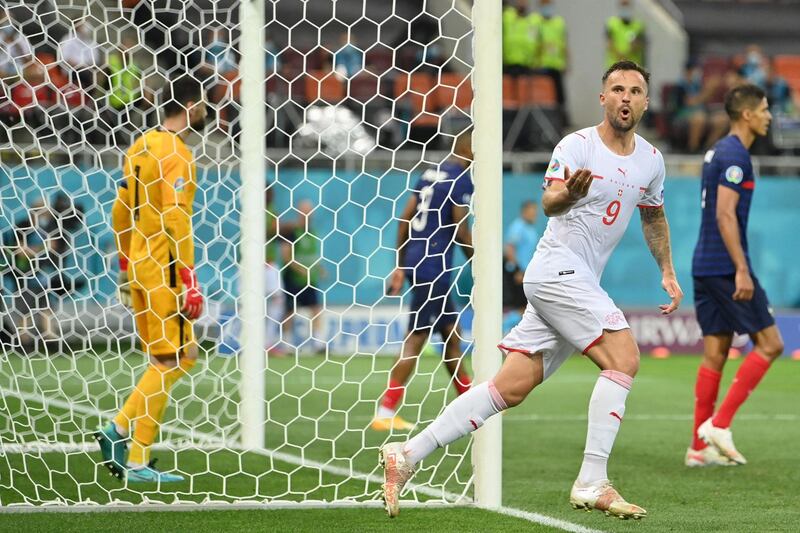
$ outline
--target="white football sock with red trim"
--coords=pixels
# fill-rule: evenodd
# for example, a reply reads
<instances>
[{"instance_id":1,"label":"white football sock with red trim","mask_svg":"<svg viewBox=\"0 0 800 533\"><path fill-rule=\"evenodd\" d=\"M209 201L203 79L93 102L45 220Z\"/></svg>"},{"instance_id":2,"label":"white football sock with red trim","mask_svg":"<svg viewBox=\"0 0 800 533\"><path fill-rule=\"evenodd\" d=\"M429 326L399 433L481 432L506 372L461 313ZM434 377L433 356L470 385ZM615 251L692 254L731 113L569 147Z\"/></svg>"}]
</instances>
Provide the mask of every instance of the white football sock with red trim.
<instances>
[{"instance_id":1,"label":"white football sock with red trim","mask_svg":"<svg viewBox=\"0 0 800 533\"><path fill-rule=\"evenodd\" d=\"M588 427L584 458L578 477L578 483L584 486L608 479L607 470L608 459L625 412L625 402L632 384L633 378L621 372L610 370L604 370L600 374L591 396L588 413Z\"/></svg>"},{"instance_id":2,"label":"white football sock with red trim","mask_svg":"<svg viewBox=\"0 0 800 533\"><path fill-rule=\"evenodd\" d=\"M485 420L507 408L507 405L495 388L494 383L490 381L482 383L472 388L458 397L446 407L444 411L426 428L407 442L404 447L406 458L415 466L437 448L442 447L479 428L484 424Z\"/></svg>"}]
</instances>

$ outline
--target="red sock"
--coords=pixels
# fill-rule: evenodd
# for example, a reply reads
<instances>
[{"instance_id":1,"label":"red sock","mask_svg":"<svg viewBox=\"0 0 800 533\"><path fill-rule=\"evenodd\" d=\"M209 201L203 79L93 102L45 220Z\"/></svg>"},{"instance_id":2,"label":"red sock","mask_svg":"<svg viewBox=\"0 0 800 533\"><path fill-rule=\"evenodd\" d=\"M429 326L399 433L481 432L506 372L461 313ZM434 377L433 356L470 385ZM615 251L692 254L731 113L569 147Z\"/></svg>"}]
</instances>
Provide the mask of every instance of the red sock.
<instances>
[{"instance_id":1,"label":"red sock","mask_svg":"<svg viewBox=\"0 0 800 533\"><path fill-rule=\"evenodd\" d=\"M769 368L770 362L765 359L753 350L746 358L740 367L726 396L718 412L713 418L712 423L716 428L728 428L737 410L741 406L758 384Z\"/></svg>"},{"instance_id":2,"label":"red sock","mask_svg":"<svg viewBox=\"0 0 800 533\"><path fill-rule=\"evenodd\" d=\"M697 428L704 422L713 416L721 378L721 373L703 366L701 366L698 371L695 389L695 400L694 423L692 448L695 450L703 450L707 445L697 435Z\"/></svg>"},{"instance_id":3,"label":"red sock","mask_svg":"<svg viewBox=\"0 0 800 533\"><path fill-rule=\"evenodd\" d=\"M396 410L396 406L402 398L405 390L404 384L394 379L390 379L389 387L384 394L381 404L384 407L392 410Z\"/></svg>"},{"instance_id":4,"label":"red sock","mask_svg":"<svg viewBox=\"0 0 800 533\"><path fill-rule=\"evenodd\" d=\"M471 387L472 382L470 377L465 371L456 375L454 381L453 379L453 384L459 396L463 394L468 391Z\"/></svg>"}]
</instances>

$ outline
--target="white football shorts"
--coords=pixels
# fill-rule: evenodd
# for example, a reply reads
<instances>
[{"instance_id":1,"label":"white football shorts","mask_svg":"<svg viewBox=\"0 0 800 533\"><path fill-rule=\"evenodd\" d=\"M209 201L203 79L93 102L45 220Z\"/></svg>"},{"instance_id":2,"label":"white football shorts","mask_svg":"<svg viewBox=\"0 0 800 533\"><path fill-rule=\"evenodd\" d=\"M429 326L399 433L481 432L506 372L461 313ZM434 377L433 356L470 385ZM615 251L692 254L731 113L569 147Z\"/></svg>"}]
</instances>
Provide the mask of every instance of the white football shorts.
<instances>
[{"instance_id":1,"label":"white football shorts","mask_svg":"<svg viewBox=\"0 0 800 533\"><path fill-rule=\"evenodd\" d=\"M545 379L552 375L570 355L576 351L584 353L601 338L604 330L620 330L630 328L621 311L597 282L589 279L574 278L566 280L533 282L524 282L524 289L528 304L521 320L504 338L498 346L505 354L514 351L531 355L542 352Z\"/></svg>"}]
</instances>

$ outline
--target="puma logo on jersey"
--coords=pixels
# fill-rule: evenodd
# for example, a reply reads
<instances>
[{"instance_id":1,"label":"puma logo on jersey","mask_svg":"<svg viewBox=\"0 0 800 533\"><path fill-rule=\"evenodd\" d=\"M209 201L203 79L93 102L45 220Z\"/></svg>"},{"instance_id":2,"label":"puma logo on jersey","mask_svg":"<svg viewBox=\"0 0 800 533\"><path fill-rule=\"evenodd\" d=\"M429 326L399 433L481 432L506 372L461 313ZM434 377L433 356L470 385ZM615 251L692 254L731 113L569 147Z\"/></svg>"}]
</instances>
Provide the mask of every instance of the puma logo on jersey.
<instances>
[{"instance_id":1,"label":"puma logo on jersey","mask_svg":"<svg viewBox=\"0 0 800 533\"><path fill-rule=\"evenodd\" d=\"M623 169L618 167L617 169L625 178L626 176L626 170Z\"/></svg>"}]
</instances>

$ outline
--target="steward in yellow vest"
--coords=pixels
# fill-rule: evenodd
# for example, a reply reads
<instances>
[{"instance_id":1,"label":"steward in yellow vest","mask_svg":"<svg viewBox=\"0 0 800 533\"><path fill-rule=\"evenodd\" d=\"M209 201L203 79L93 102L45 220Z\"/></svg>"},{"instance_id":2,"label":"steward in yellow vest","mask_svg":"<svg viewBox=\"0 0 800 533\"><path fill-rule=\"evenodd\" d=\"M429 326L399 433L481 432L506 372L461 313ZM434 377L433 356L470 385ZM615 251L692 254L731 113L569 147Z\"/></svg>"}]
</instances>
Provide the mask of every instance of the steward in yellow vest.
<instances>
[{"instance_id":1,"label":"steward in yellow vest","mask_svg":"<svg viewBox=\"0 0 800 533\"><path fill-rule=\"evenodd\" d=\"M641 20L633 18L628 1L623 0L620 4L619 16L611 16L606 23L607 41L606 68L621 60L631 60L640 65L645 65L645 25Z\"/></svg>"},{"instance_id":2,"label":"steward in yellow vest","mask_svg":"<svg viewBox=\"0 0 800 533\"><path fill-rule=\"evenodd\" d=\"M124 57L123 52L111 54L108 58L109 72L109 105L118 110L122 109L128 105L135 102L141 95L141 84L142 78L140 69L134 64L131 53Z\"/></svg>"},{"instance_id":3,"label":"steward in yellow vest","mask_svg":"<svg viewBox=\"0 0 800 533\"><path fill-rule=\"evenodd\" d=\"M503 13L503 64L504 68L513 67L520 69L529 69L538 68L539 48L539 35L542 17L537 13L525 14L527 1L519 0L516 6L507 6Z\"/></svg>"}]
</instances>

